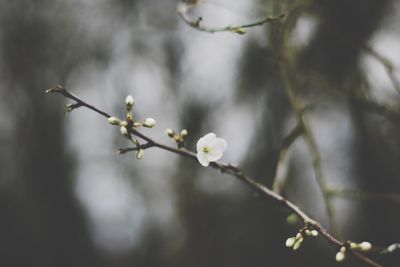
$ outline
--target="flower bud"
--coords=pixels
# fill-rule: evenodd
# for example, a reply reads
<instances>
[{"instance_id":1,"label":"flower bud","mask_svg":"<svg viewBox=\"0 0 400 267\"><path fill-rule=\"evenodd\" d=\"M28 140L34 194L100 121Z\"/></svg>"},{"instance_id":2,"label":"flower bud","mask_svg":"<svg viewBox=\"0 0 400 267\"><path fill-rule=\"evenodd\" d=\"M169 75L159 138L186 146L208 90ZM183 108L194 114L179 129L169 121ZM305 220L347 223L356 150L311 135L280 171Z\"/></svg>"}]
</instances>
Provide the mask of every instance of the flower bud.
<instances>
[{"instance_id":1,"label":"flower bud","mask_svg":"<svg viewBox=\"0 0 400 267\"><path fill-rule=\"evenodd\" d=\"M186 129L182 129L184 130L181 130L180 134L182 137L186 137L188 135L188 131Z\"/></svg>"},{"instance_id":2,"label":"flower bud","mask_svg":"<svg viewBox=\"0 0 400 267\"><path fill-rule=\"evenodd\" d=\"M144 150L143 149L139 149L137 152L136 156L138 160L142 159L144 155Z\"/></svg>"},{"instance_id":3,"label":"flower bud","mask_svg":"<svg viewBox=\"0 0 400 267\"><path fill-rule=\"evenodd\" d=\"M123 126L121 126L120 129L121 134L127 137L129 137L129 134L127 128Z\"/></svg>"},{"instance_id":4,"label":"flower bud","mask_svg":"<svg viewBox=\"0 0 400 267\"><path fill-rule=\"evenodd\" d=\"M372 247L371 243L366 241L362 242L359 244L359 246L360 250L363 251L369 251Z\"/></svg>"},{"instance_id":5,"label":"flower bud","mask_svg":"<svg viewBox=\"0 0 400 267\"><path fill-rule=\"evenodd\" d=\"M128 95L125 100L125 102L127 110L131 110L134 104L134 100L132 96L130 95Z\"/></svg>"},{"instance_id":6,"label":"flower bud","mask_svg":"<svg viewBox=\"0 0 400 267\"><path fill-rule=\"evenodd\" d=\"M301 237L294 243L293 248L293 250L295 250L299 249L301 245L304 240L304 239L305 238Z\"/></svg>"},{"instance_id":7,"label":"flower bud","mask_svg":"<svg viewBox=\"0 0 400 267\"><path fill-rule=\"evenodd\" d=\"M294 244L296 240L295 237L291 237L287 239L285 244L287 248L288 247L293 247Z\"/></svg>"},{"instance_id":8,"label":"flower bud","mask_svg":"<svg viewBox=\"0 0 400 267\"><path fill-rule=\"evenodd\" d=\"M311 236L315 237L319 235L317 234L319 234L317 230L311 230L311 234L310 232Z\"/></svg>"},{"instance_id":9,"label":"flower bud","mask_svg":"<svg viewBox=\"0 0 400 267\"><path fill-rule=\"evenodd\" d=\"M120 121L119 124L120 127L125 127L129 124L125 121Z\"/></svg>"},{"instance_id":10,"label":"flower bud","mask_svg":"<svg viewBox=\"0 0 400 267\"><path fill-rule=\"evenodd\" d=\"M345 253L341 251L340 251L336 254L335 258L337 262L342 262L345 258Z\"/></svg>"},{"instance_id":11,"label":"flower bud","mask_svg":"<svg viewBox=\"0 0 400 267\"><path fill-rule=\"evenodd\" d=\"M173 130L169 128L168 129L167 128L165 132L169 137L173 138L175 134L174 130Z\"/></svg>"},{"instance_id":12,"label":"flower bud","mask_svg":"<svg viewBox=\"0 0 400 267\"><path fill-rule=\"evenodd\" d=\"M388 252L391 253L399 249L400 249L400 243L393 243L395 244L391 244L387 249Z\"/></svg>"},{"instance_id":13,"label":"flower bud","mask_svg":"<svg viewBox=\"0 0 400 267\"><path fill-rule=\"evenodd\" d=\"M122 121L121 120L115 117L110 117L109 116L108 121L111 125L120 125L118 124Z\"/></svg>"},{"instance_id":14,"label":"flower bud","mask_svg":"<svg viewBox=\"0 0 400 267\"><path fill-rule=\"evenodd\" d=\"M144 122L143 121L143 126L148 128L152 128L156 125L156 121L152 118L146 118Z\"/></svg>"},{"instance_id":15,"label":"flower bud","mask_svg":"<svg viewBox=\"0 0 400 267\"><path fill-rule=\"evenodd\" d=\"M245 34L246 32L246 30L242 27L237 27L239 28L235 28L231 30L233 32L239 34Z\"/></svg>"}]
</instances>

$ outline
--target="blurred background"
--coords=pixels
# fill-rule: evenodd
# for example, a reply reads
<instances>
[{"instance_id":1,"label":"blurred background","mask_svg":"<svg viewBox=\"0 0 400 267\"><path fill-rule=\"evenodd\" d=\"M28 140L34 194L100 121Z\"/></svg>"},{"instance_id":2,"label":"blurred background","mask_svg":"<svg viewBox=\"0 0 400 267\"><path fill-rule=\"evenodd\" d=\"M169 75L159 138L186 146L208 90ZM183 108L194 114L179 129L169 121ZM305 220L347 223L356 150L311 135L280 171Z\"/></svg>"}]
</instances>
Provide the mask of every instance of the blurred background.
<instances>
[{"instance_id":1,"label":"blurred background","mask_svg":"<svg viewBox=\"0 0 400 267\"><path fill-rule=\"evenodd\" d=\"M131 93L135 99L134 114L138 118L154 117L158 126L142 132L164 143L174 145L164 134L166 128L189 130L188 148L194 149L197 139L206 133L213 132L226 139L229 145L223 160L238 164L249 174L270 187L273 183L280 145L284 137L296 125L296 118L286 93L285 73L289 71L296 85L296 94L305 105L312 105L307 117L322 156L322 164L333 212L332 221L328 218L322 195L314 177L312 161L306 144L300 137L291 148L286 163L287 179L282 193L344 240L369 241L381 248L400 241L400 88L395 79L400 79L400 2L393 0L236 0L203 0L189 14L194 17L201 16L205 25L218 27L252 22L266 15L287 14L286 43L282 45L283 21L249 29L245 35L230 33L209 34L192 29L176 16L176 0L0 0L0 266L61 267L196 266L337 266L334 257L337 251L320 238L307 239L298 252L285 247L285 239L295 235L301 226L287 223L288 211L259 196L241 182L191 161L157 149L146 150L142 161L135 160L135 154L116 155L117 148L129 146L116 128L110 126L104 118L86 109L79 109L66 116L64 106L68 102L62 96L44 95L44 90L60 84L101 109L121 118L124 114L124 98ZM385 255L370 255L386 266L400 266L400 252ZM282 69L282 49L287 55L292 70ZM350 257L342 266L366 266Z\"/></svg>"}]
</instances>

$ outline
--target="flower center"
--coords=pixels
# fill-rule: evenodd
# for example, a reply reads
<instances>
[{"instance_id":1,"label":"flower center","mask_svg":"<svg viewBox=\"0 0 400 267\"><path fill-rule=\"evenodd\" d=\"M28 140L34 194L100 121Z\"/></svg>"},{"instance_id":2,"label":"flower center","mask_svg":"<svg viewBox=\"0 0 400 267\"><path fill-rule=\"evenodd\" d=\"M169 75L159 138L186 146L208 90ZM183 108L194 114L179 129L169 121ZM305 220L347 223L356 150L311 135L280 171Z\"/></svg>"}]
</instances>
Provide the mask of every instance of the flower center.
<instances>
[{"instance_id":1,"label":"flower center","mask_svg":"<svg viewBox=\"0 0 400 267\"><path fill-rule=\"evenodd\" d=\"M203 152L206 153L210 152L210 148L206 146L206 147L203 148Z\"/></svg>"}]
</instances>

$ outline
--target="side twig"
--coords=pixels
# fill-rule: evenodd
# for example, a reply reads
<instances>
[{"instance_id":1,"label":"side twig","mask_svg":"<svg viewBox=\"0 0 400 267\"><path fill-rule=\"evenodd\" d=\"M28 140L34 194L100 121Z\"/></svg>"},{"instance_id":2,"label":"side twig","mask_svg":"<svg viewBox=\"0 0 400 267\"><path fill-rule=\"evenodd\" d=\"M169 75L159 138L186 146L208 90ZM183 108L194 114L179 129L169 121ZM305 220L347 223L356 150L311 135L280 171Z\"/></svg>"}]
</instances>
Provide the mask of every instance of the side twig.
<instances>
[{"instance_id":1,"label":"side twig","mask_svg":"<svg viewBox=\"0 0 400 267\"><path fill-rule=\"evenodd\" d=\"M194 6L184 2L180 2L177 6L177 13L186 24L197 30L210 33L221 32L231 32L240 34L244 34L246 32L245 29L257 26L260 26L270 22L278 21L285 17L285 13L275 17L269 16L257 21L250 23L237 26L213 27L202 25L203 18L199 17L195 19L188 15L189 10Z\"/></svg>"},{"instance_id":2,"label":"side twig","mask_svg":"<svg viewBox=\"0 0 400 267\"><path fill-rule=\"evenodd\" d=\"M303 127L299 124L295 126L283 140L279 150L278 161L275 173L274 181L272 187L273 191L280 194L282 191L286 183L288 165L287 160L287 155L290 147L303 133Z\"/></svg>"}]
</instances>

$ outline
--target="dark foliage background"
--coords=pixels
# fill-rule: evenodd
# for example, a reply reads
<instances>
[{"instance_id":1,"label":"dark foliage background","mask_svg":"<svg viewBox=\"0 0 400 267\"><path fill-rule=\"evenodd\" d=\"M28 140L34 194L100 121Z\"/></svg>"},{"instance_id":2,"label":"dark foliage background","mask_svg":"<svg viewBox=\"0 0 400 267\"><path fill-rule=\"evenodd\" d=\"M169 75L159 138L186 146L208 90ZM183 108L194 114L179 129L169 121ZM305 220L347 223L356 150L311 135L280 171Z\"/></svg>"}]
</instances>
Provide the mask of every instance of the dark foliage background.
<instances>
[{"instance_id":1,"label":"dark foliage background","mask_svg":"<svg viewBox=\"0 0 400 267\"><path fill-rule=\"evenodd\" d=\"M309 118L320 149L328 186L333 189L353 188L374 194L369 196L334 194L330 197L334 210L334 224L343 240L368 241L383 247L400 241L399 193L400 189L400 98L381 63L368 49L372 48L389 59L394 66L394 75L400 79L400 25L398 21L400 6L395 0L311 0L209 1L194 10L210 25L238 24L252 21L266 13L286 13L291 21L287 47L281 47L282 22L251 29L243 37L232 33L210 34L197 32L180 21L175 12L176 1L156 0L35 0L0 0L0 266L62 267L113 266L337 266L334 257L336 251L322 240L307 240L299 251L294 252L283 246L287 237L295 235L299 225L286 224L288 212L260 198L238 181L162 151L146 151L143 161L136 161L134 155L119 156L114 153L118 147L127 145L117 130L95 114L83 109L64 117L65 98L44 96L44 90L57 84L62 84L97 106L118 116L123 116L123 100L128 93L136 99L135 113L139 118L155 117L159 125L147 134L170 143L164 135L164 128L187 128L190 134L188 147L193 148L197 139L205 133L213 131L227 139L229 147L224 159L239 163L250 174L270 186L273 181L280 143L285 135L295 124L295 117L286 93L280 50L286 49L292 65L291 74L296 80L296 92L305 104L312 105ZM299 139L289 154L288 181L283 194L331 229L321 195L313 177L312 162L304 142ZM387 266L399 266L399 252L389 255L373 257ZM350 258L343 266L363 266Z\"/></svg>"}]
</instances>

